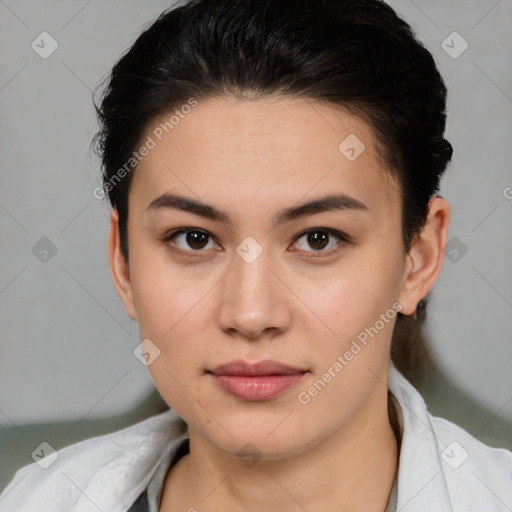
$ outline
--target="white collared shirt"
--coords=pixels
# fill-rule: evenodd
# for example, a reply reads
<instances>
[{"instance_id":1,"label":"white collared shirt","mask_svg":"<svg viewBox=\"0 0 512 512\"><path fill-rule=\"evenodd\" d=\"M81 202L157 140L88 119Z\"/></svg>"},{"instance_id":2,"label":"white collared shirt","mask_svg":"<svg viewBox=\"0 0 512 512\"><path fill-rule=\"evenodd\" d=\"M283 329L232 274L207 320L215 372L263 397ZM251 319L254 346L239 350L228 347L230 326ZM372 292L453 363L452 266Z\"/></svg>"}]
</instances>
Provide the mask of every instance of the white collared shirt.
<instances>
[{"instance_id":1,"label":"white collared shirt","mask_svg":"<svg viewBox=\"0 0 512 512\"><path fill-rule=\"evenodd\" d=\"M0 495L0 512L126 512L145 489L166 456L188 436L186 424L174 411L169 410L139 423L108 435L91 438L64 448L57 452L58 457L44 470L53 454L19 469L9 484ZM512 512L512 452L502 448L490 448L453 423L430 414L421 395L399 372L391 361L389 369L389 388L401 409L402 436L398 472L397 511L403 512Z\"/></svg>"}]
</instances>

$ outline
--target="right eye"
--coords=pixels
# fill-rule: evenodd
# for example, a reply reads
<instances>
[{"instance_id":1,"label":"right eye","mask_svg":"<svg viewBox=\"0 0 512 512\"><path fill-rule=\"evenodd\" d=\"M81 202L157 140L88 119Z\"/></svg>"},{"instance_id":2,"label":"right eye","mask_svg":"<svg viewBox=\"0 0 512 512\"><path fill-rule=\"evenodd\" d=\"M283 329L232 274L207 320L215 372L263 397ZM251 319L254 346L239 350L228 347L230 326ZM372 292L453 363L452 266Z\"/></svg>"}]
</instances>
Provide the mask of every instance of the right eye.
<instances>
[{"instance_id":1,"label":"right eye","mask_svg":"<svg viewBox=\"0 0 512 512\"><path fill-rule=\"evenodd\" d=\"M206 231L199 228L189 227L187 228L181 228L168 233L163 240L171 249L183 254L189 255L192 253L204 252L208 249L216 247L213 241L212 235ZM213 247L208 247L209 240L213 243Z\"/></svg>"}]
</instances>

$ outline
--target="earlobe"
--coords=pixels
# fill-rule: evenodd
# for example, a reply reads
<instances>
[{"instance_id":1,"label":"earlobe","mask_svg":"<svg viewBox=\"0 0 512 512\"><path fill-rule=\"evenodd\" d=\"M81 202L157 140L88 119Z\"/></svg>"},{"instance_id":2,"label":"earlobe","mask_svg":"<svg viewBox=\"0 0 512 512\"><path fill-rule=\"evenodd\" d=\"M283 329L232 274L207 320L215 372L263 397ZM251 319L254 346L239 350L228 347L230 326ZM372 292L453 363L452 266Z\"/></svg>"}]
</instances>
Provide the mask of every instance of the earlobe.
<instances>
[{"instance_id":1,"label":"earlobe","mask_svg":"<svg viewBox=\"0 0 512 512\"><path fill-rule=\"evenodd\" d=\"M402 314L409 316L414 314L418 303L426 296L433 286L440 272L443 263L450 213L449 205L446 200L440 197L435 197L429 201L427 219L422 229L413 242L408 254L404 275L404 279L400 296L400 302L402 306Z\"/></svg>"},{"instance_id":2,"label":"earlobe","mask_svg":"<svg viewBox=\"0 0 512 512\"><path fill-rule=\"evenodd\" d=\"M132 319L137 320L133 297L132 288L128 265L122 253L120 239L118 220L118 213L114 209L111 214L109 235L108 240L108 254L109 266L114 286L120 298L123 303L128 314Z\"/></svg>"}]
</instances>

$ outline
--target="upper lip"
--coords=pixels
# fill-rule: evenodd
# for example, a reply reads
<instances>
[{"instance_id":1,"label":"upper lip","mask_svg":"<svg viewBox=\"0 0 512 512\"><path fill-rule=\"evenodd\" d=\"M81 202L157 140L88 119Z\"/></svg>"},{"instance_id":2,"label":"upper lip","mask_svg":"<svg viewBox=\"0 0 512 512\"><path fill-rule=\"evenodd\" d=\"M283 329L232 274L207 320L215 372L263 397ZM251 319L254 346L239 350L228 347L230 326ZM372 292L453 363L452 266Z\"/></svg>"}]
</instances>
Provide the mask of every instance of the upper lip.
<instances>
[{"instance_id":1,"label":"upper lip","mask_svg":"<svg viewBox=\"0 0 512 512\"><path fill-rule=\"evenodd\" d=\"M218 375L234 375L247 376L270 375L294 374L301 373L305 373L307 370L290 366L273 360L264 360L254 363L250 363L240 360L234 360L218 366L209 372Z\"/></svg>"}]
</instances>

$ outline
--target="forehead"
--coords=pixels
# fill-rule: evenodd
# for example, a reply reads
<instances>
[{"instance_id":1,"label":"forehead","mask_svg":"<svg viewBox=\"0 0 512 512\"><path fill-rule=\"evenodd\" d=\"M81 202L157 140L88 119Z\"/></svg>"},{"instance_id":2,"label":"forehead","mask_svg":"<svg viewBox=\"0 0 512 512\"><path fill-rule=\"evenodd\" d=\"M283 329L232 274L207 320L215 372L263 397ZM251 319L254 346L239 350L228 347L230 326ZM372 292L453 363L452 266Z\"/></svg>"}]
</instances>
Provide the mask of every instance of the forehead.
<instances>
[{"instance_id":1,"label":"forehead","mask_svg":"<svg viewBox=\"0 0 512 512\"><path fill-rule=\"evenodd\" d=\"M304 197L339 191L356 197L372 208L399 200L396 184L377 153L377 141L370 126L360 119L341 108L300 98L276 97L260 100L242 100L231 97L198 100L194 106L165 112L149 123L140 145L147 143L151 148L139 163L133 178L130 201L149 201L159 194L176 190L200 197L218 198L225 203L231 199L244 200L248 210L251 204L258 203L260 207L288 203L292 204Z\"/></svg>"}]
</instances>

